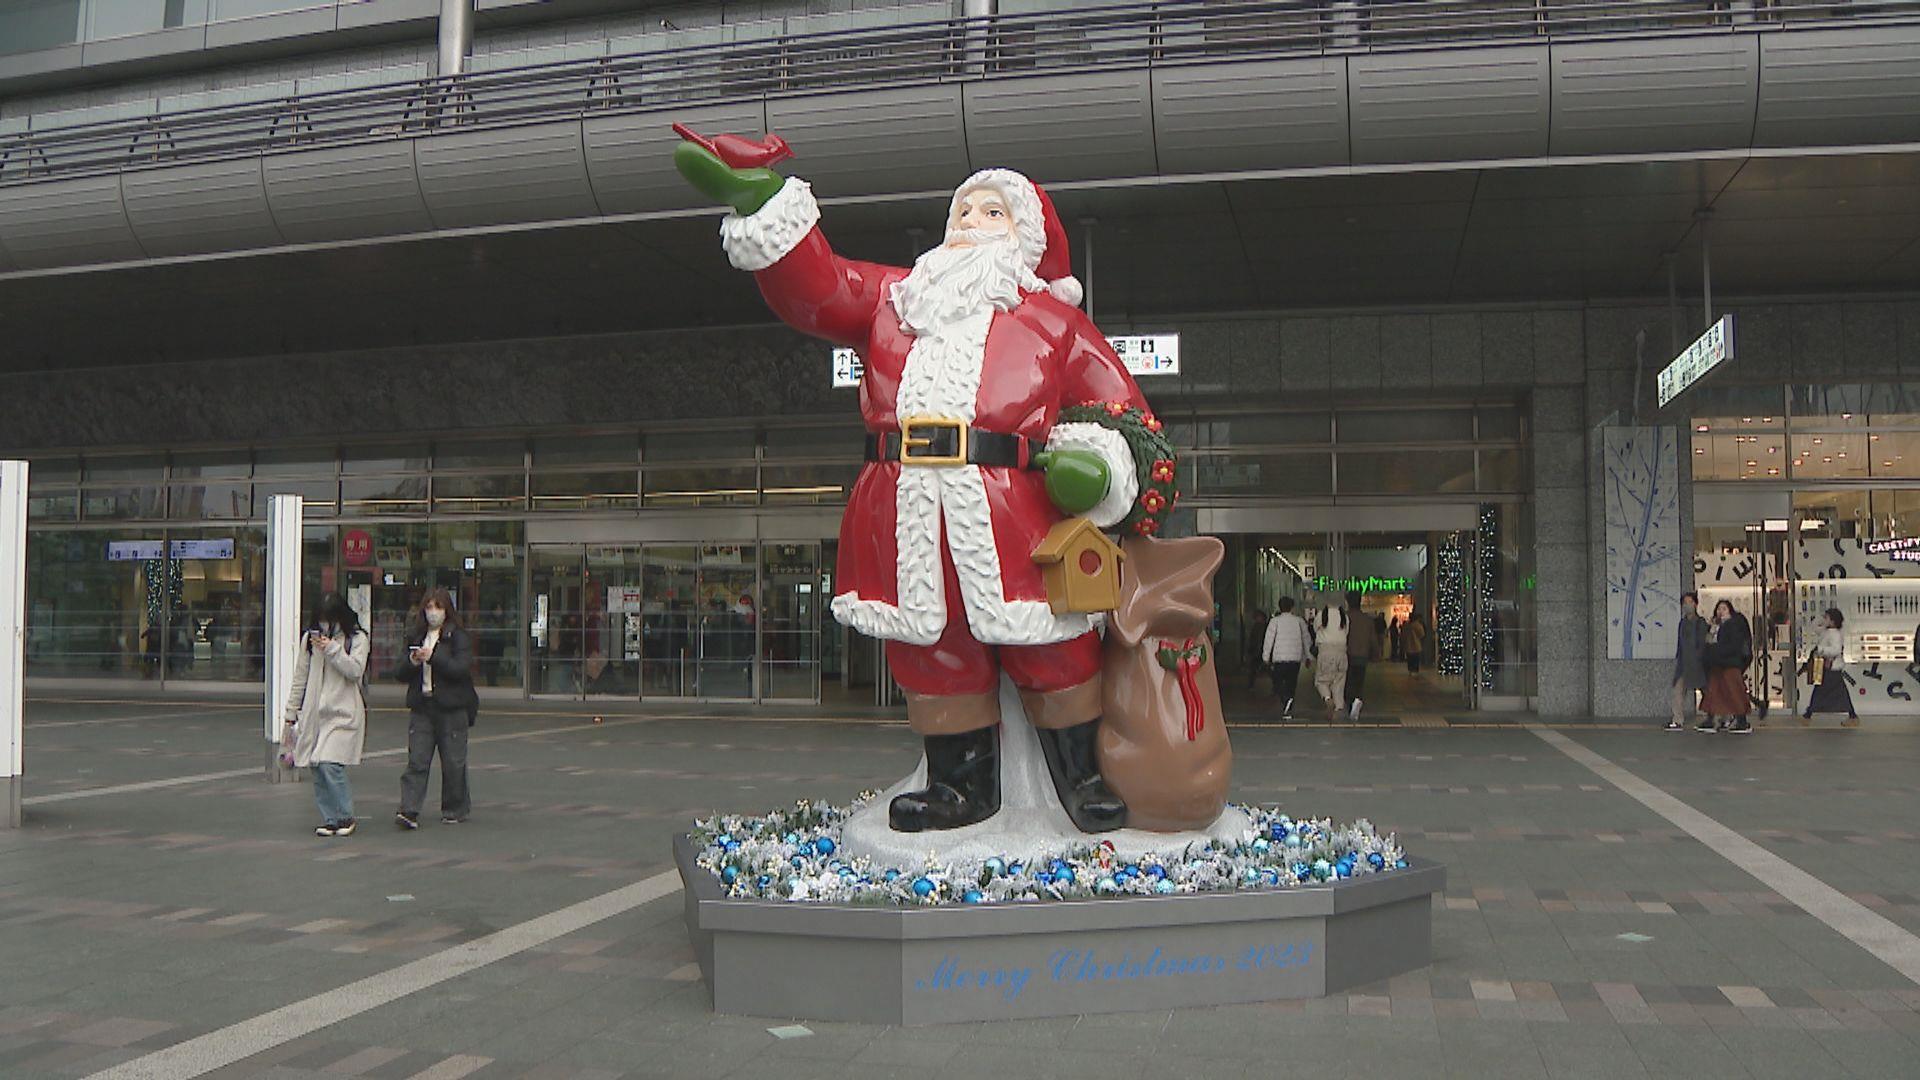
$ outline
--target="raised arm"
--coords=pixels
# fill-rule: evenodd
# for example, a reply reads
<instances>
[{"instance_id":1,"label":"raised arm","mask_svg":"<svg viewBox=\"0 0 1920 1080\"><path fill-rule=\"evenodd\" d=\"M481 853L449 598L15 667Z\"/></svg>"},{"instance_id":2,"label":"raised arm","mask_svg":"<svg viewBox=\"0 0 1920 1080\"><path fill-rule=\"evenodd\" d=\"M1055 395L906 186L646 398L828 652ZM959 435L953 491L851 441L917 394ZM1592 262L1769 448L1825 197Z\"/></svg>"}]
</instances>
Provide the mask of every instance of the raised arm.
<instances>
[{"instance_id":1,"label":"raised arm","mask_svg":"<svg viewBox=\"0 0 1920 1080\"><path fill-rule=\"evenodd\" d=\"M733 266L753 273L767 303L784 322L804 333L846 346L864 347L874 317L886 297L886 287L906 271L837 256L818 227L819 208L806 181L781 177L768 168L732 168L711 151L692 142L683 142L675 150L675 167L700 191L734 209L721 223L722 244Z\"/></svg>"}]
</instances>

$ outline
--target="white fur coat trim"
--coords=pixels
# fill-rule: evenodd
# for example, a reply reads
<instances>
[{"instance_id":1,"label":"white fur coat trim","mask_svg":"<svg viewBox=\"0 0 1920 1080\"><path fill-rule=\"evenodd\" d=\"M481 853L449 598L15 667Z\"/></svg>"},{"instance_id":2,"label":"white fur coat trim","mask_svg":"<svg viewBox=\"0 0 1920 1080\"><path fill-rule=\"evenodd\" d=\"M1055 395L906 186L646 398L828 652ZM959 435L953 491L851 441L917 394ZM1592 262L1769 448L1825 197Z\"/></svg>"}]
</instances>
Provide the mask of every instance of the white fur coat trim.
<instances>
[{"instance_id":1,"label":"white fur coat trim","mask_svg":"<svg viewBox=\"0 0 1920 1080\"><path fill-rule=\"evenodd\" d=\"M1093 422L1058 423L1050 432L1046 449L1050 451L1066 449L1094 451L1102 457L1109 469L1109 485L1105 496L1086 516L1097 527L1109 530L1129 514L1139 493L1135 459L1124 438L1119 432Z\"/></svg>"},{"instance_id":2,"label":"white fur coat trim","mask_svg":"<svg viewBox=\"0 0 1920 1080\"><path fill-rule=\"evenodd\" d=\"M820 211L809 184L795 177L788 177L780 190L754 214L747 216L730 213L721 221L720 232L724 248L732 265L737 269L754 272L769 268L793 251L820 219Z\"/></svg>"}]
</instances>

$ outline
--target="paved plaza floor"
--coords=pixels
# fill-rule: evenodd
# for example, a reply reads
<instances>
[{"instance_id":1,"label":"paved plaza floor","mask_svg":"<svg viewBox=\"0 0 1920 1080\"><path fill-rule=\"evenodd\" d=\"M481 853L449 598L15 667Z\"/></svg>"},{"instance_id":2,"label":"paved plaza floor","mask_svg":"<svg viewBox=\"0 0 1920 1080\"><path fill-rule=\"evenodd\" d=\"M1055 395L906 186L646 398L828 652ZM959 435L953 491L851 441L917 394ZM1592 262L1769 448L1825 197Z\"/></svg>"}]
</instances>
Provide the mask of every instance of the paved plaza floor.
<instances>
[{"instance_id":1,"label":"paved plaza floor","mask_svg":"<svg viewBox=\"0 0 1920 1080\"><path fill-rule=\"evenodd\" d=\"M353 781L363 830L347 840L316 839L310 788L262 781L257 706L233 701L31 700L27 718L27 826L0 834L0 1077L148 1076L458 1078L773 1077L1530 1077L1920 1077L1920 889L1920 733L1886 721L1849 731L1774 721L1753 737L1663 733L1654 725L1499 722L1239 727L1234 733L1237 796L1305 814L1368 818L1450 871L1436 909L1432 968L1319 1001L908 1029L808 1022L777 1037L790 1018L713 1016L686 937L668 840L700 813L775 808L802 796L840 800L896 779L910 767L917 741L896 723L619 714L597 724L583 706L488 708L473 734L474 818L441 826L433 797L418 833L393 829L405 713L379 708Z\"/></svg>"}]
</instances>

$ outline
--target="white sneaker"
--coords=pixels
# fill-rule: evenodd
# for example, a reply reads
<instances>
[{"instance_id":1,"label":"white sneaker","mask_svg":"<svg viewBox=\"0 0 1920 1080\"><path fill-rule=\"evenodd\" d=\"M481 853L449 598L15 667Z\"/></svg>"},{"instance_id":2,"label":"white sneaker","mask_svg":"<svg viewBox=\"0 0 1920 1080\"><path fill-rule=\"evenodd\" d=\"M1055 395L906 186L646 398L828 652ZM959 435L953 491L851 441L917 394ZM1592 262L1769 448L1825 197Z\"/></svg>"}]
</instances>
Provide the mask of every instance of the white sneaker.
<instances>
[{"instance_id":1,"label":"white sneaker","mask_svg":"<svg viewBox=\"0 0 1920 1080\"><path fill-rule=\"evenodd\" d=\"M1350 716L1350 720L1357 720L1361 711L1362 703L1360 699L1355 699L1351 704L1349 711Z\"/></svg>"}]
</instances>

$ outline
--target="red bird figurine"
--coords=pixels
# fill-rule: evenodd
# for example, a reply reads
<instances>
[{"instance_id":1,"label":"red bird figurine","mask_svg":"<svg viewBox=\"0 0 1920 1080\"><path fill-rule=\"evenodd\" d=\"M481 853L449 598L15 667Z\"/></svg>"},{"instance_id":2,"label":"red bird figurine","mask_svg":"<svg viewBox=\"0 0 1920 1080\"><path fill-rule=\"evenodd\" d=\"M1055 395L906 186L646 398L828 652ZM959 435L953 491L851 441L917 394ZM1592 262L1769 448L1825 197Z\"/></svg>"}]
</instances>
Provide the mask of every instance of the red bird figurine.
<instances>
[{"instance_id":1,"label":"red bird figurine","mask_svg":"<svg viewBox=\"0 0 1920 1080\"><path fill-rule=\"evenodd\" d=\"M700 146L712 153L728 166L736 169L768 167L794 156L794 152L782 137L771 133L763 141L755 141L739 135L723 134L709 138L701 135L677 121L671 125L674 132L685 140Z\"/></svg>"}]
</instances>

